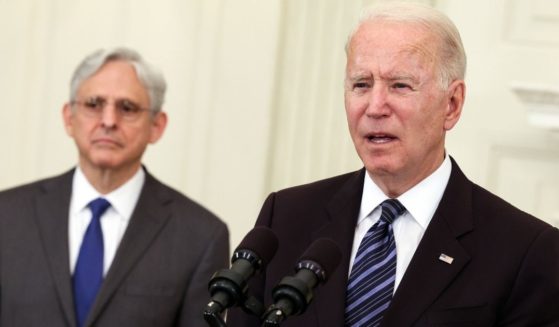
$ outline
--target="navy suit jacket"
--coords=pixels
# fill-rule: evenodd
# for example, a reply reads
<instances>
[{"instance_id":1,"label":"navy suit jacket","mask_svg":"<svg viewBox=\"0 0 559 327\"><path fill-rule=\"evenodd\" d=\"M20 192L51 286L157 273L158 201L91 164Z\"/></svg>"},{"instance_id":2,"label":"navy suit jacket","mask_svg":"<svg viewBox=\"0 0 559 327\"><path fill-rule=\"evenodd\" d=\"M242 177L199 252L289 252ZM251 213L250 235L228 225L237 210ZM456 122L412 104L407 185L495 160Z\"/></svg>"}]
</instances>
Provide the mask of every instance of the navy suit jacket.
<instances>
[{"instance_id":1,"label":"navy suit jacket","mask_svg":"<svg viewBox=\"0 0 559 327\"><path fill-rule=\"evenodd\" d=\"M208 211L176 191L164 185L146 172L146 179L138 201L114 259L84 326L111 327L132 326L136 327L207 326L201 314L209 298L206 286L212 273L228 265L228 233L226 225ZM76 326L69 266L68 233L68 220L73 170L59 176L0 192L0 327L25 326L71 327Z\"/></svg>"},{"instance_id":2,"label":"navy suit jacket","mask_svg":"<svg viewBox=\"0 0 559 327\"><path fill-rule=\"evenodd\" d=\"M559 326L559 230L521 211L468 180L452 159L452 174L440 203L418 247L385 315L381 326ZM300 256L315 239L322 237L330 238L338 244L342 252L341 263L327 282L316 289L314 300L302 315L288 318L281 326L336 327L344 326L345 298L350 256L362 193L365 170L362 170L271 194L264 204L256 224L271 227L280 240L279 250L263 274L253 278L248 292L270 304L272 289L283 276L294 274L294 266ZM232 309L229 314L229 326L236 327L260 326L259 320L249 316L239 309ZM450 265L438 259L442 253L454 258Z\"/></svg>"}]
</instances>

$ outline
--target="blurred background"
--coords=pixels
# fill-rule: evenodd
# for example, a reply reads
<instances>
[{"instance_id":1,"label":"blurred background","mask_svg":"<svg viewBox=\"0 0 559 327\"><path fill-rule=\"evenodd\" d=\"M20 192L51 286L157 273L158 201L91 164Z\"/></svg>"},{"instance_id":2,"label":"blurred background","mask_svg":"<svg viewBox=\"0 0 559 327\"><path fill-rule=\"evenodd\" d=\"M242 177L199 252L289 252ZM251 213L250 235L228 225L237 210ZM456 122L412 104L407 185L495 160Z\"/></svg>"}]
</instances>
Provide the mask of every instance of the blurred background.
<instances>
[{"instance_id":1,"label":"blurred background","mask_svg":"<svg viewBox=\"0 0 559 327\"><path fill-rule=\"evenodd\" d=\"M0 146L2 150L0 165L0 190L64 172L76 164L77 155L73 142L64 132L61 116L62 105L68 100L70 75L81 59L95 49L117 46L134 47L150 62L162 69L169 85L165 107L170 119L166 134L156 145L149 147L144 162L151 173L210 209L228 223L233 248L252 227L263 201L269 192L358 169L362 166L354 150L347 130L343 105L344 47L347 35L362 8L378 1L352 0L0 0ZM448 14L460 30L468 57L467 98L461 121L448 135L447 149L471 179L526 211L559 227L559 8L559 0L432 0L423 1Z\"/></svg>"}]
</instances>

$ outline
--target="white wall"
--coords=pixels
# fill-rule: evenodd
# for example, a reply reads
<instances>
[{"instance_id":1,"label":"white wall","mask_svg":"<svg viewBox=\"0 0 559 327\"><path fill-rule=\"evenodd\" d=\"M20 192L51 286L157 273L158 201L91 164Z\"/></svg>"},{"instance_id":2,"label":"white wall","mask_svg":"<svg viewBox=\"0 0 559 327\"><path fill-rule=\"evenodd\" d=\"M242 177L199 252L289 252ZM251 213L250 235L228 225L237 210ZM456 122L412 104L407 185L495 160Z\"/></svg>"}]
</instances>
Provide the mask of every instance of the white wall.
<instances>
[{"instance_id":1,"label":"white wall","mask_svg":"<svg viewBox=\"0 0 559 327\"><path fill-rule=\"evenodd\" d=\"M202 203L224 219L232 232L232 246L236 245L253 224L263 199L270 191L361 168L346 130L342 98L345 38L361 7L374 1L344 0L331 1L271 0L0 0L0 109L2 158L0 165L0 189L66 171L76 162L75 146L64 133L60 115L61 106L67 98L70 74L83 56L96 48L123 45L135 48L165 72L169 87L165 109L169 114L171 122L162 140L148 150L145 163L153 174ZM551 0L441 0L428 1L450 15L461 31L469 58L467 99L463 119L449 135L448 149L472 180L491 189L522 208L559 225L559 173L556 168L559 161L559 138L552 133L529 125L522 105L508 87L513 80L557 85L559 81L559 67L555 59L559 53L559 7Z\"/></svg>"}]
</instances>

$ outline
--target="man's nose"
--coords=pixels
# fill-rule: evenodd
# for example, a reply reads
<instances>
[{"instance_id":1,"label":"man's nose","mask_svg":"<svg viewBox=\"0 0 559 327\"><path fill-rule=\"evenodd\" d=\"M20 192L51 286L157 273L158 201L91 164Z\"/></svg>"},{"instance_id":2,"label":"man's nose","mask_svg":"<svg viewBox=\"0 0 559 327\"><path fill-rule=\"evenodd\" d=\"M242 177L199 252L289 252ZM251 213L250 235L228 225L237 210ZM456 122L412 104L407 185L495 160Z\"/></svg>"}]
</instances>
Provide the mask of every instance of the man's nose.
<instances>
[{"instance_id":1,"label":"man's nose","mask_svg":"<svg viewBox=\"0 0 559 327\"><path fill-rule=\"evenodd\" d=\"M372 88L370 93L370 97L366 111L366 115L373 118L380 118L389 115L390 111L390 108L388 104L388 98L389 94L386 86L381 83L376 83Z\"/></svg>"},{"instance_id":2,"label":"man's nose","mask_svg":"<svg viewBox=\"0 0 559 327\"><path fill-rule=\"evenodd\" d=\"M118 118L117 107L115 103L114 102L110 102L105 105L105 106L102 111L101 118L101 122L103 127L110 128L114 127L116 125Z\"/></svg>"}]
</instances>

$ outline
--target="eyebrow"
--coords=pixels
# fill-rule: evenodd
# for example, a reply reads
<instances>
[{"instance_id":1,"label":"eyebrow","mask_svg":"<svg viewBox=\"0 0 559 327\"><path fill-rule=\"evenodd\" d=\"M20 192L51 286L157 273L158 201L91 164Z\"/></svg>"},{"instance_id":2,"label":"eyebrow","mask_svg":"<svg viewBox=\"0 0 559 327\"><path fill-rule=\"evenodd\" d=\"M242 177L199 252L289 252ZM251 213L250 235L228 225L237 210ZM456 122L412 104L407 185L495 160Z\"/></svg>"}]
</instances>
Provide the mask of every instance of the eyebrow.
<instances>
[{"instance_id":1,"label":"eyebrow","mask_svg":"<svg viewBox=\"0 0 559 327\"><path fill-rule=\"evenodd\" d=\"M372 73L368 72L358 72L352 76L349 73L348 76L347 75L346 80L353 81L363 80L367 80L374 79L374 77Z\"/></svg>"},{"instance_id":2,"label":"eyebrow","mask_svg":"<svg viewBox=\"0 0 559 327\"><path fill-rule=\"evenodd\" d=\"M404 73L397 73L395 74L391 74L387 76L381 76L380 79L382 80L391 82L396 81L408 81L414 83L419 83L419 79L414 76L410 74ZM364 80L379 80L371 73L364 73L359 72L352 76L348 76L347 80L352 82Z\"/></svg>"}]
</instances>

